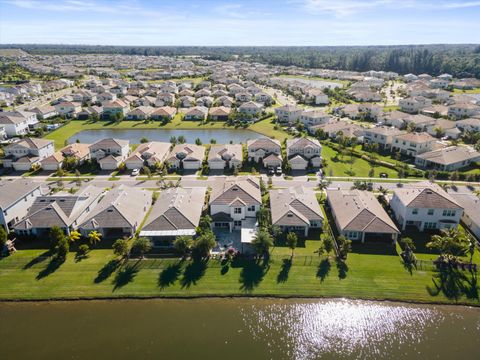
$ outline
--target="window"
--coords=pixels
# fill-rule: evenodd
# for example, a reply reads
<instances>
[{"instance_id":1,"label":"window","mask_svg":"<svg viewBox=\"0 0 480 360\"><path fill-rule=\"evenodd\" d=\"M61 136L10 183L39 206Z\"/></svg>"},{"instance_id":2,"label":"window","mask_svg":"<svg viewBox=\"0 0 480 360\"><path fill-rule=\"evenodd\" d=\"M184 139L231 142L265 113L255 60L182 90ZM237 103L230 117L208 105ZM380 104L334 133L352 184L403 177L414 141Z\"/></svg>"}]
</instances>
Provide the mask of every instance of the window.
<instances>
[{"instance_id":1,"label":"window","mask_svg":"<svg viewBox=\"0 0 480 360\"><path fill-rule=\"evenodd\" d=\"M352 232L348 232L347 235L348 238L354 239L358 238L358 232L356 232L350 231Z\"/></svg>"},{"instance_id":2,"label":"window","mask_svg":"<svg viewBox=\"0 0 480 360\"><path fill-rule=\"evenodd\" d=\"M255 211L255 205L250 205L252 206L249 206L247 210L250 211Z\"/></svg>"},{"instance_id":3,"label":"window","mask_svg":"<svg viewBox=\"0 0 480 360\"><path fill-rule=\"evenodd\" d=\"M443 216L455 216L456 212L455 210L447 209L443 211Z\"/></svg>"},{"instance_id":4,"label":"window","mask_svg":"<svg viewBox=\"0 0 480 360\"><path fill-rule=\"evenodd\" d=\"M436 229L437 225L435 222L425 222L424 225L424 229Z\"/></svg>"},{"instance_id":5,"label":"window","mask_svg":"<svg viewBox=\"0 0 480 360\"><path fill-rule=\"evenodd\" d=\"M417 215L418 213L418 209L414 208L413 210L412 208L412 213L413 215Z\"/></svg>"},{"instance_id":6,"label":"window","mask_svg":"<svg viewBox=\"0 0 480 360\"><path fill-rule=\"evenodd\" d=\"M428 209L428 215L434 215L434 209Z\"/></svg>"},{"instance_id":7,"label":"window","mask_svg":"<svg viewBox=\"0 0 480 360\"><path fill-rule=\"evenodd\" d=\"M242 221L235 220L234 223L234 227L241 227L242 225Z\"/></svg>"},{"instance_id":8,"label":"window","mask_svg":"<svg viewBox=\"0 0 480 360\"><path fill-rule=\"evenodd\" d=\"M241 214L242 213L242 209L240 208L234 208L234 214Z\"/></svg>"}]
</instances>

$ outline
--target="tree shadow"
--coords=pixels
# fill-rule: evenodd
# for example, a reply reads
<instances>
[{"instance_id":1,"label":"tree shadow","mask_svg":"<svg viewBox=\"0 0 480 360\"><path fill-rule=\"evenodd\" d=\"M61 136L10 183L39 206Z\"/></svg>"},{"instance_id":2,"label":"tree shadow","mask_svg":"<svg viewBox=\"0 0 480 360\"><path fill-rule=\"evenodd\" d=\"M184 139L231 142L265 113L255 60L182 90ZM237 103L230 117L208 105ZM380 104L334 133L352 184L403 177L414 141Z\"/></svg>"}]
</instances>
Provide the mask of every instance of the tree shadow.
<instances>
[{"instance_id":1,"label":"tree shadow","mask_svg":"<svg viewBox=\"0 0 480 360\"><path fill-rule=\"evenodd\" d=\"M319 264L316 276L320 279L321 282L323 282L328 275L330 271L331 267L331 263L330 263L329 259L323 259Z\"/></svg>"},{"instance_id":2,"label":"tree shadow","mask_svg":"<svg viewBox=\"0 0 480 360\"><path fill-rule=\"evenodd\" d=\"M246 261L244 265L240 274L240 281L241 285L240 289L246 292L250 292L256 287L257 287L262 280L268 268L265 264L265 259L262 265L255 261Z\"/></svg>"},{"instance_id":3,"label":"tree shadow","mask_svg":"<svg viewBox=\"0 0 480 360\"><path fill-rule=\"evenodd\" d=\"M348 266L345 261L338 259L337 258L336 265L338 271L338 275L339 279L344 279L348 276L347 275L349 269Z\"/></svg>"},{"instance_id":4,"label":"tree shadow","mask_svg":"<svg viewBox=\"0 0 480 360\"><path fill-rule=\"evenodd\" d=\"M224 263L226 264L222 265L221 270L221 275L223 275L227 274L230 268L230 267L229 263Z\"/></svg>"},{"instance_id":5,"label":"tree shadow","mask_svg":"<svg viewBox=\"0 0 480 360\"><path fill-rule=\"evenodd\" d=\"M24 265L23 269L25 270L30 268L37 264L38 264L48 259L51 254L50 251L47 251L43 253L34 258Z\"/></svg>"},{"instance_id":6,"label":"tree shadow","mask_svg":"<svg viewBox=\"0 0 480 360\"><path fill-rule=\"evenodd\" d=\"M178 279L180 275L182 266L181 262L176 262L178 263L171 264L169 265L159 274L158 285L161 289L163 289L174 284Z\"/></svg>"},{"instance_id":7,"label":"tree shadow","mask_svg":"<svg viewBox=\"0 0 480 360\"><path fill-rule=\"evenodd\" d=\"M131 265L132 264L128 264L120 269L117 273L114 280L113 279L114 286L113 291L115 291L131 282L132 282L139 270L138 265L140 261L139 259L135 264Z\"/></svg>"},{"instance_id":8,"label":"tree shadow","mask_svg":"<svg viewBox=\"0 0 480 360\"><path fill-rule=\"evenodd\" d=\"M117 269L120 265L121 261L118 259L112 259L101 268L98 272L97 276L94 280L95 283L100 283L102 282L111 276Z\"/></svg>"},{"instance_id":9,"label":"tree shadow","mask_svg":"<svg viewBox=\"0 0 480 360\"><path fill-rule=\"evenodd\" d=\"M285 283L288 279L289 274L292 264L292 259L283 259L282 262L281 270L277 276L277 283Z\"/></svg>"},{"instance_id":10,"label":"tree shadow","mask_svg":"<svg viewBox=\"0 0 480 360\"><path fill-rule=\"evenodd\" d=\"M38 273L36 277L37 280L40 280L48 276L53 273L64 263L66 259L64 258L53 257L50 261L47 266Z\"/></svg>"},{"instance_id":11,"label":"tree shadow","mask_svg":"<svg viewBox=\"0 0 480 360\"><path fill-rule=\"evenodd\" d=\"M197 282L204 276L207 265L204 260L194 260L188 264L185 268L182 279L181 280L181 284L182 288L188 288L192 285L196 285Z\"/></svg>"},{"instance_id":12,"label":"tree shadow","mask_svg":"<svg viewBox=\"0 0 480 360\"><path fill-rule=\"evenodd\" d=\"M465 296L470 299L479 299L479 291L476 274L474 272L470 272L470 276L467 276L465 272L459 270L451 267L447 267L438 269L432 278L433 286L426 285L427 292L432 296L437 296L442 294L449 299L457 300L463 296Z\"/></svg>"},{"instance_id":13,"label":"tree shadow","mask_svg":"<svg viewBox=\"0 0 480 360\"><path fill-rule=\"evenodd\" d=\"M89 255L87 254L83 254L79 252L77 252L75 256L75 261L76 263L81 262L81 261L89 258Z\"/></svg>"}]
</instances>

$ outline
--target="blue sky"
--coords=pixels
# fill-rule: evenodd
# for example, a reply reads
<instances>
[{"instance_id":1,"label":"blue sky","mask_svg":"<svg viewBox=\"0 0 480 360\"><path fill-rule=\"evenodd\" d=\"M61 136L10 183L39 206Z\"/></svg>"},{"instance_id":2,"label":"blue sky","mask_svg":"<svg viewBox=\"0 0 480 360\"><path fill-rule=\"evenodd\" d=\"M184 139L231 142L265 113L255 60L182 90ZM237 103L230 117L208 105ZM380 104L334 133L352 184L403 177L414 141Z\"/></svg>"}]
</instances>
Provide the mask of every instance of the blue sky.
<instances>
[{"instance_id":1,"label":"blue sky","mask_svg":"<svg viewBox=\"0 0 480 360\"><path fill-rule=\"evenodd\" d=\"M480 43L480 1L468 0L265 0L222 1L218 0L156 0L0 0L0 43L94 44L99 45L310 45L342 45L454 43Z\"/></svg>"}]
</instances>

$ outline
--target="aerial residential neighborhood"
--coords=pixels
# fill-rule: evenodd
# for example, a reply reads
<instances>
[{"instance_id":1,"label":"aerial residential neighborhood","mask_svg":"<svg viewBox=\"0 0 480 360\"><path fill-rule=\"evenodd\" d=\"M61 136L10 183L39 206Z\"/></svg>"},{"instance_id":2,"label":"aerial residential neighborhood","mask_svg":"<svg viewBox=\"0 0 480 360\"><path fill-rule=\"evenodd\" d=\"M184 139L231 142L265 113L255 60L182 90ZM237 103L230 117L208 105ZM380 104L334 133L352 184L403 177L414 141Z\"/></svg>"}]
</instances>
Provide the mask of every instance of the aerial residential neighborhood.
<instances>
[{"instance_id":1,"label":"aerial residential neighborhood","mask_svg":"<svg viewBox=\"0 0 480 360\"><path fill-rule=\"evenodd\" d=\"M480 2L464 0L374 0L124 1L100 0L0 0L0 330L2 359L334 359L475 359L479 349L480 287L480 68Z\"/></svg>"}]
</instances>

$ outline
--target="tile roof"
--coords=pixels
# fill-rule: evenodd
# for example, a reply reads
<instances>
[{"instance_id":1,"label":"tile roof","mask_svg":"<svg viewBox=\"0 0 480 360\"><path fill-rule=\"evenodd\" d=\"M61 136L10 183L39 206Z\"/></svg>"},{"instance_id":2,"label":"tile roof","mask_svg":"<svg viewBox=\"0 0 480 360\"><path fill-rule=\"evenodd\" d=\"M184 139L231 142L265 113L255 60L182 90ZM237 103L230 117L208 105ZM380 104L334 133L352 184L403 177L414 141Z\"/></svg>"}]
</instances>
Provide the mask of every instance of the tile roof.
<instances>
[{"instance_id":1,"label":"tile roof","mask_svg":"<svg viewBox=\"0 0 480 360\"><path fill-rule=\"evenodd\" d=\"M291 187L286 189L270 190L270 202L272 221L273 224L288 226L297 225L309 225L311 220L323 220L324 217L313 190L305 187Z\"/></svg>"}]
</instances>

